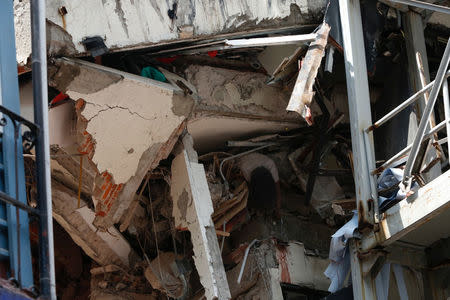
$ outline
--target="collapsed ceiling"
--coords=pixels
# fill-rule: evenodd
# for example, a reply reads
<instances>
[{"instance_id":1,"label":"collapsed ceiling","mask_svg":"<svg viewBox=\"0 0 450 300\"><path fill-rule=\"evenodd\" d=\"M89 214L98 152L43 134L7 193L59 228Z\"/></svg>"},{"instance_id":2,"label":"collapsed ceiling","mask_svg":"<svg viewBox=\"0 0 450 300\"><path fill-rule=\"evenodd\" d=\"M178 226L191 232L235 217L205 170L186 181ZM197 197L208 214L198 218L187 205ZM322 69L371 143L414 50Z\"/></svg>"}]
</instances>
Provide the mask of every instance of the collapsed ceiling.
<instances>
[{"instance_id":1,"label":"collapsed ceiling","mask_svg":"<svg viewBox=\"0 0 450 300\"><path fill-rule=\"evenodd\" d=\"M338 32L323 22L325 1L261 2L255 10L252 1L217 2L204 0L200 4L154 1L86 2L82 8L70 2L47 1L49 68L49 84L53 92L49 105L52 164L54 218L92 261L90 289L92 299L106 299L115 295L120 299L132 298L217 299L278 299L306 295L310 297L326 296L330 280L324 275L332 233L352 217L356 205L350 130L342 48ZM380 115L402 98L408 83L398 89L389 83L404 75L407 67L401 12L374 0L365 5L367 44L372 46L367 54L371 95L375 113ZM431 74L436 68L434 58L440 55L444 46L440 41L449 29L435 25L442 21L437 14L428 15L427 40ZM240 161L257 152L262 155L254 164L255 168L275 165L277 175L265 185L264 176L247 179ZM278 187L280 204L269 198L270 214L257 208L255 190L265 190L272 184ZM19 36L18 62L24 62L29 53ZM376 156L383 160L398 149L387 144ZM384 135L392 134L393 125L375 137L375 143L382 144ZM329 7L327 22L333 25L333 8ZM404 132L398 135L400 149L406 141ZM24 0L16 8L21 14L28 3ZM101 19L92 15L97 11L105 12Z\"/></svg>"}]
</instances>

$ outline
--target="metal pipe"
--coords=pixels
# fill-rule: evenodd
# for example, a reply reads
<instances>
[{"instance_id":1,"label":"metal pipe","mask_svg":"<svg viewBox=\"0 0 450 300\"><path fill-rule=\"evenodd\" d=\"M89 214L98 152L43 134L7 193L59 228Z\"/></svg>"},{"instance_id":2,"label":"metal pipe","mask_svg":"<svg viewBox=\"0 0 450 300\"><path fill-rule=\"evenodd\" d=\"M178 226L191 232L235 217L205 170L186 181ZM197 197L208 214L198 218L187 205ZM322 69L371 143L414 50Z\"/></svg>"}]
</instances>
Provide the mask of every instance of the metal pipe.
<instances>
[{"instance_id":1,"label":"metal pipe","mask_svg":"<svg viewBox=\"0 0 450 300\"><path fill-rule=\"evenodd\" d=\"M446 78L443 83L443 88L442 88L444 104L445 119L448 120L450 119L450 103L449 94L448 81ZM450 136L450 123L448 122L446 122L446 129L447 137ZM450 157L450 143L448 143L448 151L447 155L449 159Z\"/></svg>"},{"instance_id":2,"label":"metal pipe","mask_svg":"<svg viewBox=\"0 0 450 300\"><path fill-rule=\"evenodd\" d=\"M0 113L5 114L10 118L12 122L17 122L26 126L31 130L37 134L38 134L39 128L38 126L12 111L3 106L0 105Z\"/></svg>"},{"instance_id":3,"label":"metal pipe","mask_svg":"<svg viewBox=\"0 0 450 300\"><path fill-rule=\"evenodd\" d=\"M373 201L374 207L373 205L374 211L374 222L378 224L380 219L379 215L379 211L378 196L376 178L376 174L370 174L369 178L370 182L370 190L371 198ZM367 159L368 169L370 170L371 166L375 166L376 164L374 160L375 160L375 155L373 151L373 140L374 139L369 136L370 132L363 132L364 144L366 151L367 155Z\"/></svg>"},{"instance_id":4,"label":"metal pipe","mask_svg":"<svg viewBox=\"0 0 450 300\"><path fill-rule=\"evenodd\" d=\"M219 172L223 181L224 182L226 191L228 191L229 187L228 181L226 179L222 171L223 164L227 161L233 159L243 156L250 153L255 152L273 145L277 145L274 143L270 143L244 152L228 157L222 160L222 161L219 166Z\"/></svg>"},{"instance_id":5,"label":"metal pipe","mask_svg":"<svg viewBox=\"0 0 450 300\"><path fill-rule=\"evenodd\" d=\"M5 203L10 204L23 210L33 215L38 216L39 216L39 210L38 210L27 205L16 199L11 197L7 194L3 192L0 191L0 201Z\"/></svg>"},{"instance_id":6,"label":"metal pipe","mask_svg":"<svg viewBox=\"0 0 450 300\"><path fill-rule=\"evenodd\" d=\"M371 174L376 174L380 173L390 166L399 159L405 155L411 150L412 144L409 144L409 145L399 152L392 157L383 164L378 168L372 170ZM434 127L425 134L425 139L429 138L429 137L437 132L443 128L446 124L450 122L450 119L446 119Z\"/></svg>"},{"instance_id":7,"label":"metal pipe","mask_svg":"<svg viewBox=\"0 0 450 300\"><path fill-rule=\"evenodd\" d=\"M450 60L450 39L449 37L444 54L442 59L435 79L435 83L432 88L429 98L429 100L422 115L418 130L414 139L410 155L406 164L403 178L402 185L405 190L409 190L411 183L411 175L413 167L419 151L420 150L420 146L424 138L424 134L426 129L438 95Z\"/></svg>"},{"instance_id":8,"label":"metal pipe","mask_svg":"<svg viewBox=\"0 0 450 300\"><path fill-rule=\"evenodd\" d=\"M21 128L20 123L13 120L14 128L14 162L15 184L15 197L19 199L19 177L18 154L19 156L18 149L18 144L20 128ZM19 287L23 288L22 287L22 282L21 257L20 252L21 254L21 243L20 234L21 230L20 225L20 216L19 209L16 205L15 209L16 217L17 252L18 253L17 258L17 279L19 283Z\"/></svg>"},{"instance_id":9,"label":"metal pipe","mask_svg":"<svg viewBox=\"0 0 450 300\"><path fill-rule=\"evenodd\" d=\"M432 81L420 90L414 94L387 114L374 123L373 125L366 129L367 132L373 130L377 128L388 121L389 120L411 104L415 102L419 97L430 89L431 89L434 84L435 81ZM449 77L450 75L450 71L449 71L445 74L445 78Z\"/></svg>"},{"instance_id":10,"label":"metal pipe","mask_svg":"<svg viewBox=\"0 0 450 300\"><path fill-rule=\"evenodd\" d=\"M257 47L279 45L284 45L293 44L306 43L314 41L317 37L317 33L313 33L309 34L292 35L282 36L266 37L258 38L238 39L224 40L225 45L229 46L233 49L234 48Z\"/></svg>"},{"instance_id":11,"label":"metal pipe","mask_svg":"<svg viewBox=\"0 0 450 300\"><path fill-rule=\"evenodd\" d=\"M226 146L229 147L257 147L264 146L270 144L274 144L271 142L260 142L242 141L227 141Z\"/></svg>"},{"instance_id":12,"label":"metal pipe","mask_svg":"<svg viewBox=\"0 0 450 300\"><path fill-rule=\"evenodd\" d=\"M441 145L448 142L448 137L444 137L446 138L443 138L437 141L438 144Z\"/></svg>"},{"instance_id":13,"label":"metal pipe","mask_svg":"<svg viewBox=\"0 0 450 300\"><path fill-rule=\"evenodd\" d=\"M40 210L39 250L40 258L40 283L41 299L56 299L54 260L54 248L52 214L51 182L50 173L50 155L48 125L48 101L47 78L46 34L45 13L45 0L31 0L31 7L32 56L32 76L34 107L34 120L41 130L36 140L36 168L38 210Z\"/></svg>"},{"instance_id":14,"label":"metal pipe","mask_svg":"<svg viewBox=\"0 0 450 300\"><path fill-rule=\"evenodd\" d=\"M450 8L448 7L443 6L430 3L426 3L421 1L413 0L389 0L392 2L399 3L407 5L414 6L419 8L431 10L447 14L450 14Z\"/></svg>"},{"instance_id":15,"label":"metal pipe","mask_svg":"<svg viewBox=\"0 0 450 300\"><path fill-rule=\"evenodd\" d=\"M246 250L245 253L241 267L239 275L237 281L238 284L240 284L245 267L249 252L251 248L258 240L256 239L254 239L249 245Z\"/></svg>"}]
</instances>

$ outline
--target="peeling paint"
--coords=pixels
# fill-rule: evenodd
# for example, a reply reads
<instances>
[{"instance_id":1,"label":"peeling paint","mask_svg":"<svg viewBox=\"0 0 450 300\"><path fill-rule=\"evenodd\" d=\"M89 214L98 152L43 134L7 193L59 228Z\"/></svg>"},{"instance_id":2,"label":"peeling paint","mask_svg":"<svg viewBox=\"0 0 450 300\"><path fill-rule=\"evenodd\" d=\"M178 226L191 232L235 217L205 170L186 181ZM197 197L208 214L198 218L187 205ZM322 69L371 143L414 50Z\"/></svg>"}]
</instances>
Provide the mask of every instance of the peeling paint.
<instances>
[{"instance_id":1,"label":"peeling paint","mask_svg":"<svg viewBox=\"0 0 450 300\"><path fill-rule=\"evenodd\" d=\"M68 56L72 56L76 54L76 48L73 42L72 36L65 31L62 27L46 19L46 34L47 42L46 40L47 48L47 55L51 57Z\"/></svg>"},{"instance_id":2,"label":"peeling paint","mask_svg":"<svg viewBox=\"0 0 450 300\"><path fill-rule=\"evenodd\" d=\"M115 13L118 15L122 25L123 29L128 37L129 37L128 27L127 22L124 11L123 12L121 0L115 0L116 5L115 8Z\"/></svg>"},{"instance_id":3,"label":"peeling paint","mask_svg":"<svg viewBox=\"0 0 450 300\"><path fill-rule=\"evenodd\" d=\"M90 94L95 93L122 79L123 77L115 74L102 72L98 70L90 68L83 68L76 64L73 64L62 61L58 61L56 65L58 70L50 80L50 85L56 88L61 92L65 92L69 90L76 91L81 94ZM71 98L76 99L80 98Z\"/></svg>"},{"instance_id":4,"label":"peeling paint","mask_svg":"<svg viewBox=\"0 0 450 300\"><path fill-rule=\"evenodd\" d=\"M186 190L185 188L177 201L176 201L178 208L181 213L181 217L185 222L186 220L186 214L188 206L188 202L189 203L193 200L191 199L190 199L189 195Z\"/></svg>"},{"instance_id":5,"label":"peeling paint","mask_svg":"<svg viewBox=\"0 0 450 300\"><path fill-rule=\"evenodd\" d=\"M254 28L293 26L305 24L314 24L321 21L321 16L326 0L317 1L297 0L288 1L282 0L261 1L257 0L239 0L217 1L213 0L179 1L177 11L177 18L173 22L167 14L168 9L172 9L170 1L161 0L107 1L87 0L81 5L77 2L65 0L48 0L46 4L46 13L49 20L61 26L62 21L57 8L63 5L67 8L68 14L66 15L67 31L73 38L78 52L84 52L84 47L80 43L84 37L98 35L106 37L105 41L108 48L122 48L173 40L180 38L180 28L192 25L194 37L231 32L242 31ZM299 9L294 10L292 4Z\"/></svg>"},{"instance_id":6,"label":"peeling paint","mask_svg":"<svg viewBox=\"0 0 450 300\"><path fill-rule=\"evenodd\" d=\"M16 51L16 58L18 64L26 64L27 60L31 53L31 27L30 4L30 0L24 0L20 1L18 0L14 0L14 16Z\"/></svg>"}]
</instances>

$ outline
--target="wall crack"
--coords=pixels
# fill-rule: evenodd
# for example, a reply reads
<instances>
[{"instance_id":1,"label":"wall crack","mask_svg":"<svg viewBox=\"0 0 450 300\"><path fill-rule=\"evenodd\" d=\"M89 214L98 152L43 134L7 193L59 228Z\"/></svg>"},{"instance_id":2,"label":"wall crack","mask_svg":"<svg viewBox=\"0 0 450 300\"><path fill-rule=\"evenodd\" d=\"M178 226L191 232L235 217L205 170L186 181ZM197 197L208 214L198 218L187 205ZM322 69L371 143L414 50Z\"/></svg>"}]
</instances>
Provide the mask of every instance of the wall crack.
<instances>
[{"instance_id":1,"label":"wall crack","mask_svg":"<svg viewBox=\"0 0 450 300\"><path fill-rule=\"evenodd\" d=\"M147 118L145 117L140 114L129 109L129 108L116 105L117 106L106 105L106 108L101 109L94 115L90 118L89 117L88 122L97 117L103 112L114 109L118 109L127 110L131 115L135 115L145 120L150 121L156 120L159 117ZM87 102L87 104L91 104L96 106L105 107L102 105L100 105Z\"/></svg>"}]
</instances>

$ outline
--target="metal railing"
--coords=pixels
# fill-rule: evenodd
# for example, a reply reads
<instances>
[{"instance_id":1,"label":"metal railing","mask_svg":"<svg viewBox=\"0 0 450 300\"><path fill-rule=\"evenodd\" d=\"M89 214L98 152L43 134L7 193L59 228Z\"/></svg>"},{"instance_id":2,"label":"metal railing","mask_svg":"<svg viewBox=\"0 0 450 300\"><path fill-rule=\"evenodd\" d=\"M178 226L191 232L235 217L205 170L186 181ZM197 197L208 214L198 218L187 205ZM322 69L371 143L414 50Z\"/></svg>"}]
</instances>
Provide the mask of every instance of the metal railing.
<instances>
[{"instance_id":1,"label":"metal railing","mask_svg":"<svg viewBox=\"0 0 450 300\"><path fill-rule=\"evenodd\" d=\"M24 179L20 180L19 169L19 155L21 155L22 148L26 151L32 150L36 138L39 133L39 127L17 114L0 105L0 111L1 115L0 122L0 126L4 128L2 131L2 147L7 144L13 142L13 153L14 158L13 167L8 169L14 169L13 175L6 171L6 168L3 169L4 175L4 179L7 180L6 176L13 176L14 190L8 193L15 195L13 197L4 192L0 191L0 202L15 206L15 220L10 220L8 216L5 220L8 227L12 226L16 226L15 231L12 227L8 232L16 235L16 244L9 244L9 253L14 252L13 254L16 258L16 263L11 264L11 274L18 282L20 287L22 287L22 271L31 270L31 266L23 265L31 263L31 259L25 259L25 262L22 262L22 253L21 248L25 243L25 248L29 248L28 233L23 238L21 235L23 222L29 222L26 220L20 220L20 215L19 210L23 210L32 215L39 216L39 210L29 206L25 203L26 199L19 200L21 194L19 189L24 189ZM24 131L22 137L20 137L22 125L26 126L28 130ZM9 135L3 134L12 130L13 134ZM22 140L22 147L19 147L20 140ZM12 163L5 161L8 164Z\"/></svg>"},{"instance_id":2,"label":"metal railing","mask_svg":"<svg viewBox=\"0 0 450 300\"><path fill-rule=\"evenodd\" d=\"M403 102L394 109L367 128L363 130L364 139L366 150L370 157L375 158L375 154L372 147L370 147L371 135L375 129L379 127L388 121L415 102L424 94L431 90L430 95L420 120L419 126L412 143L387 160L380 166L370 171L371 184L373 197L375 201L375 211L377 215L378 204L376 200L377 188L376 189L377 175L397 163L397 165L406 162L403 178L400 187L407 192L410 189L413 176L412 172L419 153L420 148L423 142L433 137L439 131L445 127L447 130L447 137L450 133L450 106L449 93L447 79L450 75L450 70L447 70L450 60L450 39L449 39L435 79ZM443 93L445 114L445 120L430 128L429 124L438 95L442 87ZM450 155L450 145L446 137L434 143L442 144L447 142L449 151L447 155Z\"/></svg>"},{"instance_id":3,"label":"metal railing","mask_svg":"<svg viewBox=\"0 0 450 300\"><path fill-rule=\"evenodd\" d=\"M0 30L2 38L0 40L0 104L5 105L0 107L0 128L4 129L2 133L2 147L5 170L3 178L5 182L5 193L0 193L0 204L6 203L7 223L0 219L0 224L8 228L8 237L12 242L7 244L11 251L0 251L4 254L9 253L12 262L11 275L22 285L26 288L33 286L33 279L31 255L25 255L25 248L29 246L29 239L25 238L25 229L28 229L28 214L39 217L39 277L40 299L56 299L55 284L51 194L50 179L50 164L48 126L47 61L46 44L45 0L33 0L30 5L31 17L32 71L34 118L34 124L26 120L19 115L20 107L19 91L18 86L14 23L14 3L10 1L0 1ZM37 208L30 207L26 202L22 148L29 150L33 145L36 154L35 159ZM25 267L21 272L16 259L22 259L21 266ZM17 233L13 230L20 225L21 231ZM22 134L21 130L24 126L29 129ZM22 220L16 222L18 214ZM21 244L16 243L17 236ZM21 146L21 140L26 144Z\"/></svg>"}]
</instances>

